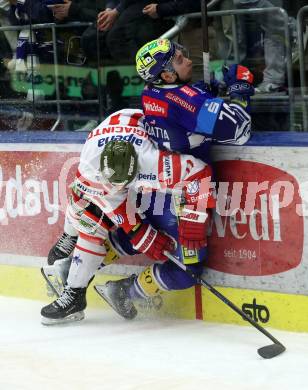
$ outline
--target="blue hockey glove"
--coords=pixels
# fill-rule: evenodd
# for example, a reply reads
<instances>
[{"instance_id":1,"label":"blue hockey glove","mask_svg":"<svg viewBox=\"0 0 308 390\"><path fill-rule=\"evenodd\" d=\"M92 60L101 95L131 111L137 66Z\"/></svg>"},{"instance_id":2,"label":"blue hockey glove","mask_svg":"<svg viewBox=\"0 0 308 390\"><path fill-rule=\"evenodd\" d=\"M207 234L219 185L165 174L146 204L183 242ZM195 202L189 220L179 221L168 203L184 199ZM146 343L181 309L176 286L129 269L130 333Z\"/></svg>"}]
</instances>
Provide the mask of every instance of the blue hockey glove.
<instances>
[{"instance_id":1,"label":"blue hockey glove","mask_svg":"<svg viewBox=\"0 0 308 390\"><path fill-rule=\"evenodd\" d=\"M253 82L253 74L248 70L250 69L240 65L234 64L228 67L224 66L222 70L224 82L226 83L227 89L227 93L230 97L232 99L238 100L249 99L250 96L254 95L254 88L252 84Z\"/></svg>"}]
</instances>

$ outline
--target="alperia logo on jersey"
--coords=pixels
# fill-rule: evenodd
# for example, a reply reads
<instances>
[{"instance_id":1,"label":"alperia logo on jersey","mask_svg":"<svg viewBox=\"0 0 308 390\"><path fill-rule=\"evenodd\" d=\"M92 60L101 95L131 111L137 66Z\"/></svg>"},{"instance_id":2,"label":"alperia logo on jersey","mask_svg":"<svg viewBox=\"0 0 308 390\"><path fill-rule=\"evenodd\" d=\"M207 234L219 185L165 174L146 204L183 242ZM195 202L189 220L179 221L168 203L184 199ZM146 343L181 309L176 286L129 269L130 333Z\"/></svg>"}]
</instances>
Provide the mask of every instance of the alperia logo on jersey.
<instances>
[{"instance_id":1,"label":"alperia logo on jersey","mask_svg":"<svg viewBox=\"0 0 308 390\"><path fill-rule=\"evenodd\" d=\"M146 180L155 181L157 180L157 176L155 174L151 173L148 174L144 173L138 173L138 179L141 180Z\"/></svg>"},{"instance_id":2,"label":"alperia logo on jersey","mask_svg":"<svg viewBox=\"0 0 308 390\"><path fill-rule=\"evenodd\" d=\"M222 161L216 163L215 170L219 184L217 195L217 209L212 219L211 234L209 238L209 258L208 267L222 272L239 275L255 276L272 275L287 271L298 266L301 262L303 249L303 216L298 211L302 204L302 200L299 194L299 186L297 180L288 173L277 168L261 163L246 161Z\"/></svg>"}]
</instances>

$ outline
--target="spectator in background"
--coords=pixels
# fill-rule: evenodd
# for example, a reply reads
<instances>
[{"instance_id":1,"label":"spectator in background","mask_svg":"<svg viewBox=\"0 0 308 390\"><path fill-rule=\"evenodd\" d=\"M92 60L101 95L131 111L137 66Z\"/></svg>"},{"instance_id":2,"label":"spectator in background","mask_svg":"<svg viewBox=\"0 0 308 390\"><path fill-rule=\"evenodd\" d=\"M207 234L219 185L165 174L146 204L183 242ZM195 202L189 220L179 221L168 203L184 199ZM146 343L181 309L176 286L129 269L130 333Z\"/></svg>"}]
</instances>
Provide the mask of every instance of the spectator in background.
<instances>
[{"instance_id":1,"label":"spectator in background","mask_svg":"<svg viewBox=\"0 0 308 390\"><path fill-rule=\"evenodd\" d=\"M99 51L100 59L110 59L111 55L107 48L106 37L107 31L111 29L120 11L120 4L118 4L118 0L110 0L106 2L106 8L101 10L97 15L96 11L95 19L95 23L87 28L84 32L81 37L81 46L88 59L93 60L97 63L99 59L98 58L98 53L97 42L99 42ZM105 19L99 31L97 22L102 18Z\"/></svg>"},{"instance_id":2,"label":"spectator in background","mask_svg":"<svg viewBox=\"0 0 308 390\"><path fill-rule=\"evenodd\" d=\"M219 59L224 59L226 64L234 63L236 60L234 57L234 45L232 31L232 15L224 15L222 16L218 16L213 18L213 26L215 33L215 43L216 49L215 51ZM234 5L233 0L222 0L218 3L218 7L214 9L220 11L225 11L234 9ZM246 57L244 56L242 59Z\"/></svg>"},{"instance_id":3,"label":"spectator in background","mask_svg":"<svg viewBox=\"0 0 308 390\"><path fill-rule=\"evenodd\" d=\"M98 12L105 8L105 0L59 0L50 0L54 3L48 6L52 10L54 19L57 23L80 22L91 22L95 23ZM67 47L66 51L68 52L67 59L68 63L79 65L83 65L89 55L88 50L88 45L92 45L93 38L96 42L96 35L83 47L83 38L86 33L87 35L88 28L84 27L77 27L62 31L61 34L64 38L64 42L67 42Z\"/></svg>"},{"instance_id":4,"label":"spectator in background","mask_svg":"<svg viewBox=\"0 0 308 390\"><path fill-rule=\"evenodd\" d=\"M51 44L46 43L43 31L36 30L32 30L27 27L20 29L17 41L16 58L9 66L17 72L25 73L27 76L27 81L32 83L37 73L40 63L39 58L40 54L48 51L48 47L51 48ZM34 7L33 4L33 0L18 0L11 3L10 10L10 20L12 25L26 25L38 23L52 22L53 18L51 10L47 6L47 0L37 0ZM44 94L40 89L31 87L27 93L27 99L30 100L44 98Z\"/></svg>"},{"instance_id":5,"label":"spectator in background","mask_svg":"<svg viewBox=\"0 0 308 390\"><path fill-rule=\"evenodd\" d=\"M5 31L0 33L0 59L7 68L9 62L16 53L17 41L17 31ZM9 19L10 3L14 4L14 0L0 0L0 27L7 26L11 24Z\"/></svg>"},{"instance_id":6,"label":"spectator in background","mask_svg":"<svg viewBox=\"0 0 308 390\"><path fill-rule=\"evenodd\" d=\"M202 50L202 36L201 19L190 19L179 35L179 43L188 48L190 58L193 63L193 82L203 78L203 70L202 63L203 65ZM145 6L142 12L153 19L159 19L176 16L189 13L200 12L201 10L201 6L200 1L184 0L159 0L155 3L151 3Z\"/></svg>"},{"instance_id":7,"label":"spectator in background","mask_svg":"<svg viewBox=\"0 0 308 390\"><path fill-rule=\"evenodd\" d=\"M97 21L100 26L100 31L109 31L113 26L120 13L124 10L124 6L123 2L114 1L110 1L106 4L106 8L98 14L97 19Z\"/></svg>"},{"instance_id":8,"label":"spectator in background","mask_svg":"<svg viewBox=\"0 0 308 390\"><path fill-rule=\"evenodd\" d=\"M55 21L60 22L78 21L83 22L95 22L97 16L97 12L104 9L104 0L72 0L74 1L66 0L59 0L61 1L53 0L55 4L48 6L52 10ZM61 2L63 4L57 4Z\"/></svg>"},{"instance_id":9,"label":"spectator in background","mask_svg":"<svg viewBox=\"0 0 308 390\"><path fill-rule=\"evenodd\" d=\"M196 12L200 12L201 8L200 1L182 0L158 0L158 3L151 3L145 6L143 10L143 13L148 15L154 19L157 18L167 17L181 15Z\"/></svg>"},{"instance_id":10,"label":"spectator in background","mask_svg":"<svg viewBox=\"0 0 308 390\"><path fill-rule=\"evenodd\" d=\"M151 3L149 0L121 0L116 8L106 10L98 15L97 26L100 31L107 32L106 39L106 45L113 59L117 60L117 62L134 62L136 53L140 46L148 41L158 37L173 24L169 21L150 17L150 16L143 12L144 8Z\"/></svg>"},{"instance_id":11,"label":"spectator in background","mask_svg":"<svg viewBox=\"0 0 308 390\"><path fill-rule=\"evenodd\" d=\"M285 94L285 68L286 56L285 51L284 20L282 14L278 12L269 12L271 13L253 14L252 16L253 20L259 24L264 32L264 52L265 68L263 72L263 81L259 84L255 90L256 93L269 94ZM283 7L283 0L233 0L235 7L239 9L260 8L279 7ZM245 30L245 17L239 17L238 39L240 59L239 59L240 63L246 55L247 51L247 44Z\"/></svg>"},{"instance_id":12,"label":"spectator in background","mask_svg":"<svg viewBox=\"0 0 308 390\"><path fill-rule=\"evenodd\" d=\"M297 19L296 21L298 11L304 6L308 4L306 0L293 0L292 2L284 0L285 9L288 13L289 17L290 32L292 44L292 62L295 63L299 61L299 52L297 30ZM304 52L307 48L308 38L308 14L305 12L303 23L304 21L303 32L303 40Z\"/></svg>"}]
</instances>

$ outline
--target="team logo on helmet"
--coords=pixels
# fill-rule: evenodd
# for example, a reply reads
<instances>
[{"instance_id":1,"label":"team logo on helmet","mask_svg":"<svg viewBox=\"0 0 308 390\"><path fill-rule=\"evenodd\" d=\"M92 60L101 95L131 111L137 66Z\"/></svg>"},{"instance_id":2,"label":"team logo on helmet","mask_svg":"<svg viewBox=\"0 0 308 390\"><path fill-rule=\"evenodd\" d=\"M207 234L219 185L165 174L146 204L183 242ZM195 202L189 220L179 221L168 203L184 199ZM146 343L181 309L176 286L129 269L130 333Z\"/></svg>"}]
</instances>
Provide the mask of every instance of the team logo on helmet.
<instances>
[{"instance_id":1,"label":"team logo on helmet","mask_svg":"<svg viewBox=\"0 0 308 390\"><path fill-rule=\"evenodd\" d=\"M157 79L163 69L164 70L171 63L173 56L175 52L175 46L170 40L166 39L158 39L150 42L145 45L137 52L136 59L136 67L137 71L142 78L146 81L153 81Z\"/></svg>"}]
</instances>

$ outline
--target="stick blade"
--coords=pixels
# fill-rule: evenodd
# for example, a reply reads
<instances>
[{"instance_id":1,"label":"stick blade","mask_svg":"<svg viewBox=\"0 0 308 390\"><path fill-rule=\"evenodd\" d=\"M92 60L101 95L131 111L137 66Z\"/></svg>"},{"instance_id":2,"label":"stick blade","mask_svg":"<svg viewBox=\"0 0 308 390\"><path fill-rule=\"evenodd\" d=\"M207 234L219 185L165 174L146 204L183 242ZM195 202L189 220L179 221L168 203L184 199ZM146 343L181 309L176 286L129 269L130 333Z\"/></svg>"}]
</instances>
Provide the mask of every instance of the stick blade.
<instances>
[{"instance_id":1,"label":"stick blade","mask_svg":"<svg viewBox=\"0 0 308 390\"><path fill-rule=\"evenodd\" d=\"M270 344L272 345L265 346L258 349L258 353L262 358L266 359L270 359L279 355L285 351L287 349L281 344Z\"/></svg>"}]
</instances>

